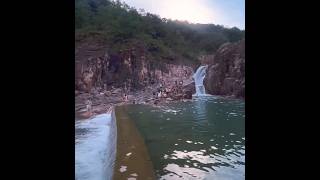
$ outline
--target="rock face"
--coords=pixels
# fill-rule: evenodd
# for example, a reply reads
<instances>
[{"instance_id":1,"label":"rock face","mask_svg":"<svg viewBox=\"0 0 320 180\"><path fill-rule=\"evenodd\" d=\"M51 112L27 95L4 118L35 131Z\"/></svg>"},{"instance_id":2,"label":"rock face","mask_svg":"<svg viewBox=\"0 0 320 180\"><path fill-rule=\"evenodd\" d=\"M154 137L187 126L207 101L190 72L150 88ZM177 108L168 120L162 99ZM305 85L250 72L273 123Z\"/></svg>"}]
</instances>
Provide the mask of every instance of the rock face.
<instances>
[{"instance_id":1,"label":"rock face","mask_svg":"<svg viewBox=\"0 0 320 180\"><path fill-rule=\"evenodd\" d=\"M147 50L143 47L136 46L129 49L123 50L117 52L109 53L108 48L105 43L90 39L88 40L83 40L76 42L75 63L75 86L78 91L90 92L94 89L102 89L107 90L114 89L111 87L120 88L130 91L140 89L155 84L166 83L172 83L177 80L183 80L190 79L193 73L192 67L166 63L148 59Z\"/></svg>"},{"instance_id":2,"label":"rock face","mask_svg":"<svg viewBox=\"0 0 320 180\"><path fill-rule=\"evenodd\" d=\"M192 95L195 94L196 90L195 87L195 83L193 82L188 84L184 86L183 87L183 98L186 99L192 99Z\"/></svg>"},{"instance_id":3,"label":"rock face","mask_svg":"<svg viewBox=\"0 0 320 180\"><path fill-rule=\"evenodd\" d=\"M216 95L227 95L234 96L238 98L245 98L245 40L242 40L236 43L227 43L222 45L217 51L215 55L211 60L209 64L209 67L207 71L207 75L204 81L205 87L208 93Z\"/></svg>"}]
</instances>

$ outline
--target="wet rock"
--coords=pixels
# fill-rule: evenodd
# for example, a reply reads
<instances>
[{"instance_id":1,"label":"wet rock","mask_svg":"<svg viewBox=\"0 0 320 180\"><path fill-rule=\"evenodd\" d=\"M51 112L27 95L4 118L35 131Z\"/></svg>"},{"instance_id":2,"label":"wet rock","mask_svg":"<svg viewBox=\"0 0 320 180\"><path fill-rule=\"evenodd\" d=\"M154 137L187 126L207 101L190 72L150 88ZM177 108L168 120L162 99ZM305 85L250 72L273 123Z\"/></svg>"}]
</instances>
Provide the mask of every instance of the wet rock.
<instances>
[{"instance_id":1,"label":"wet rock","mask_svg":"<svg viewBox=\"0 0 320 180\"><path fill-rule=\"evenodd\" d=\"M195 83L193 82L191 83L190 83L184 86L183 86L182 90L183 88L183 98L186 99L192 99L192 95L195 94Z\"/></svg>"},{"instance_id":2,"label":"wet rock","mask_svg":"<svg viewBox=\"0 0 320 180\"><path fill-rule=\"evenodd\" d=\"M173 100L179 100L183 99L183 94L177 94L171 97Z\"/></svg>"},{"instance_id":3,"label":"wet rock","mask_svg":"<svg viewBox=\"0 0 320 180\"><path fill-rule=\"evenodd\" d=\"M159 104L160 100L156 99L154 102L155 105Z\"/></svg>"},{"instance_id":4,"label":"wet rock","mask_svg":"<svg viewBox=\"0 0 320 180\"><path fill-rule=\"evenodd\" d=\"M194 94L190 91L186 91L183 96L184 99L192 99L192 94Z\"/></svg>"}]
</instances>

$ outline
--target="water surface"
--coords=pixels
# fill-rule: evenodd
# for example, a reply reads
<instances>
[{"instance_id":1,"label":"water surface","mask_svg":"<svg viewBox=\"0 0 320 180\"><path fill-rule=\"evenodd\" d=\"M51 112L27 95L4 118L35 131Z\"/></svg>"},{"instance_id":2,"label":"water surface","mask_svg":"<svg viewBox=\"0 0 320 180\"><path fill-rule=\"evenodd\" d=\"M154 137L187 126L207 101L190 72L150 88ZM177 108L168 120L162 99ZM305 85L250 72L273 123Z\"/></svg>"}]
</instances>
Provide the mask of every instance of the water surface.
<instances>
[{"instance_id":1,"label":"water surface","mask_svg":"<svg viewBox=\"0 0 320 180\"><path fill-rule=\"evenodd\" d=\"M245 124L244 101L225 99L213 97L202 97L189 102L174 102L162 107L154 107L143 105L129 105L125 108L129 116L134 122L139 131L144 138L158 179L216 179L223 180L238 179L245 179Z\"/></svg>"}]
</instances>

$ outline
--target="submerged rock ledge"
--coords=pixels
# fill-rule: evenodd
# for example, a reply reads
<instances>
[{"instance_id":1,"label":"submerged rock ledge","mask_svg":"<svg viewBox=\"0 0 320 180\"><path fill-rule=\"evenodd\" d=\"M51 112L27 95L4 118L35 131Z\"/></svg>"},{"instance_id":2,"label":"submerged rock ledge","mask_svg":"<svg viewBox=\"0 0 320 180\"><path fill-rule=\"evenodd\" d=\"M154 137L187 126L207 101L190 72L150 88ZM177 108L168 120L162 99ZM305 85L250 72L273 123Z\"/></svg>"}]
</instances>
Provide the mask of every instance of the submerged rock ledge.
<instances>
[{"instance_id":1,"label":"submerged rock ledge","mask_svg":"<svg viewBox=\"0 0 320 180\"><path fill-rule=\"evenodd\" d=\"M114 168L114 172L113 179L120 180L126 180L130 178L150 180L156 179L155 172L154 173L153 165L143 138L133 123L128 116L126 110L126 105L122 106L116 106L114 110L115 112L115 116L114 120L116 120L117 128L117 138L116 159Z\"/></svg>"}]
</instances>

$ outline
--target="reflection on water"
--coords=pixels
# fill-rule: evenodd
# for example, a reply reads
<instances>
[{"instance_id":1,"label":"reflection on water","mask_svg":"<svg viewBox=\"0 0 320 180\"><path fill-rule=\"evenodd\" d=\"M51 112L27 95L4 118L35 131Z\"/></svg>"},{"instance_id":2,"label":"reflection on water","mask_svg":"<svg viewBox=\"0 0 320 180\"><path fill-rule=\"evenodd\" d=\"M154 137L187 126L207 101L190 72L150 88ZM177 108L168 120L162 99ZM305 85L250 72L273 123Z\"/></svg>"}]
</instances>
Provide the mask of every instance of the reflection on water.
<instances>
[{"instance_id":1,"label":"reflection on water","mask_svg":"<svg viewBox=\"0 0 320 180\"><path fill-rule=\"evenodd\" d=\"M174 102L165 107L157 108L141 105L133 105L128 107L128 113L135 122L136 126L144 137L153 163L155 168L158 179L220 179L244 179L245 171L245 161L244 102L239 100L232 100L210 97L206 97L189 102Z\"/></svg>"},{"instance_id":2,"label":"reflection on water","mask_svg":"<svg viewBox=\"0 0 320 180\"><path fill-rule=\"evenodd\" d=\"M207 119L206 106L206 101L205 97L201 97L201 96L197 98L194 101L194 107L195 111L194 116L195 114L195 119L201 120L205 120Z\"/></svg>"}]
</instances>

